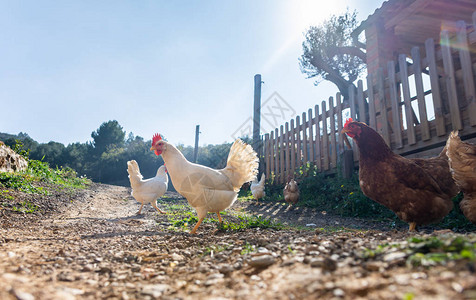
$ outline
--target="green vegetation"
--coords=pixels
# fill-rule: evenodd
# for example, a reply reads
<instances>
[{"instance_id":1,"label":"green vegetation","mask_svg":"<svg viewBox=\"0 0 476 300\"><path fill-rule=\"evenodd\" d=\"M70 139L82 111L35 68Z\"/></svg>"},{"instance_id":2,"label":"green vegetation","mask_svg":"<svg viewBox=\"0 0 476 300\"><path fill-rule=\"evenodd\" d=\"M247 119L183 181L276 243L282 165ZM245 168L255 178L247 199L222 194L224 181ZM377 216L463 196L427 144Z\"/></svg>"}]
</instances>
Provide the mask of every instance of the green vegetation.
<instances>
[{"instance_id":1,"label":"green vegetation","mask_svg":"<svg viewBox=\"0 0 476 300\"><path fill-rule=\"evenodd\" d=\"M280 230L285 226L278 222L274 222L268 219L266 219L261 216L238 216L238 221L233 221L235 220L229 222L224 220L219 226L219 231L239 231L251 228L272 229Z\"/></svg>"},{"instance_id":2,"label":"green vegetation","mask_svg":"<svg viewBox=\"0 0 476 300\"><path fill-rule=\"evenodd\" d=\"M416 267L418 266L422 266L426 267L440 264L444 264L451 260L459 260L466 259L470 261L474 261L476 252L476 241L474 236L470 239L460 236L453 236L449 238L441 239L437 237L413 237L408 240L409 244L408 250L412 253L407 260L407 265Z\"/></svg>"},{"instance_id":3,"label":"green vegetation","mask_svg":"<svg viewBox=\"0 0 476 300\"><path fill-rule=\"evenodd\" d=\"M48 163L28 158L29 151L25 149L20 141L12 148L18 153L22 155L28 162L28 168L26 171L13 173L5 172L0 173L0 200L4 208L7 204L15 201L14 192L21 192L43 196L49 194L51 189L65 189L70 191L76 189L86 187L90 182L87 178L83 177L78 178L75 171L69 167L53 169L49 167ZM23 201L11 205L13 211L28 213L34 212L38 210L38 206L34 202L28 201Z\"/></svg>"},{"instance_id":4,"label":"green vegetation","mask_svg":"<svg viewBox=\"0 0 476 300\"><path fill-rule=\"evenodd\" d=\"M220 224L215 213L209 213L207 217L203 221L203 223L215 223L221 232L239 231L251 228L271 229L275 229L277 230L285 228L281 223L271 221L260 216L251 216L241 212L230 214L226 211L220 213L222 217L223 222ZM178 230L189 231L193 225L197 223L198 219L194 210L191 206L184 204L169 203L162 200L161 204L168 213L167 217L170 224L169 229L174 230Z\"/></svg>"},{"instance_id":5,"label":"green vegetation","mask_svg":"<svg viewBox=\"0 0 476 300\"><path fill-rule=\"evenodd\" d=\"M374 259L391 252L395 249L406 254L406 264L410 267L428 267L438 265L443 265L451 261L465 260L474 262L476 257L476 236L443 235L438 237L434 236L414 237L409 238L406 242L400 243L387 243L379 245L374 249L365 249L362 254L363 259Z\"/></svg>"},{"instance_id":6,"label":"green vegetation","mask_svg":"<svg viewBox=\"0 0 476 300\"><path fill-rule=\"evenodd\" d=\"M241 252L241 255L245 255L251 253L255 251L255 247L249 243L247 241L243 248Z\"/></svg>"},{"instance_id":7,"label":"green vegetation","mask_svg":"<svg viewBox=\"0 0 476 300\"><path fill-rule=\"evenodd\" d=\"M301 206L320 209L320 210L343 216L368 218L378 216L383 219L393 219L397 220L395 214L385 207L373 201L365 196L361 191L358 181L358 176L356 173L351 179L345 179L338 175L334 176L325 176L313 168L308 168L305 170L301 170L300 178L297 179L300 191L300 199L297 206ZM283 201L283 185L266 185L266 196L264 201Z\"/></svg>"}]
</instances>

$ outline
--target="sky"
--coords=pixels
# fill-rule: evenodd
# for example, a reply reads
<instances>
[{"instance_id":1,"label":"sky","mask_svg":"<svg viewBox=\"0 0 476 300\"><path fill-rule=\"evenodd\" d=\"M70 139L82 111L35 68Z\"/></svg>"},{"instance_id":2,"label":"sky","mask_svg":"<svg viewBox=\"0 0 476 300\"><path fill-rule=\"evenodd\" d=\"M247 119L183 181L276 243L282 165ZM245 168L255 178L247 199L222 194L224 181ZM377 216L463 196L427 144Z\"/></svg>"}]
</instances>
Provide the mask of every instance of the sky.
<instances>
[{"instance_id":1,"label":"sky","mask_svg":"<svg viewBox=\"0 0 476 300\"><path fill-rule=\"evenodd\" d=\"M324 82L317 86L300 71L298 59L301 55L305 31L312 25L318 25L331 16L344 13L347 7L358 12L358 20L364 20L383 4L383 0L335 0L331 1L309 0L237 0L169 1L155 0L103 1L83 0L72 1L0 0L0 102L3 108L0 119L0 132L13 134L26 133L41 144L53 141L65 144L92 141L91 135L104 121L117 120L128 136L130 132L149 141L156 132L163 134L172 144L194 145L196 125L200 125L199 145L229 143L235 138L249 133L253 112L254 75L262 74L262 134L269 131L336 94L338 90L332 83Z\"/></svg>"}]
</instances>

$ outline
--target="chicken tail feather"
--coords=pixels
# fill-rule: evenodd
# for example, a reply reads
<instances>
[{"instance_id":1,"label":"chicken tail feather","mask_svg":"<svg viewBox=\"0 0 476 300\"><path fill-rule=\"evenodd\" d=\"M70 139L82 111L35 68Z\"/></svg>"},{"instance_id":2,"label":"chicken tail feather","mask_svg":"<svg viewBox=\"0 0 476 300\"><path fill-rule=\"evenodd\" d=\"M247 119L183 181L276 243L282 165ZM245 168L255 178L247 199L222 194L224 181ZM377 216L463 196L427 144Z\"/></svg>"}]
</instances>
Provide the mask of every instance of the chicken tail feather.
<instances>
[{"instance_id":1,"label":"chicken tail feather","mask_svg":"<svg viewBox=\"0 0 476 300\"><path fill-rule=\"evenodd\" d=\"M227 165L225 171L227 175L231 181L234 189L238 191L244 183L251 181L257 176L259 163L257 155L250 145L244 143L241 139L237 139L233 144L230 150L227 161Z\"/></svg>"},{"instance_id":2,"label":"chicken tail feather","mask_svg":"<svg viewBox=\"0 0 476 300\"><path fill-rule=\"evenodd\" d=\"M460 207L463 212L463 213L468 220L474 224L476 224L476 195L467 193L464 195L464 199L460 202Z\"/></svg>"},{"instance_id":3,"label":"chicken tail feather","mask_svg":"<svg viewBox=\"0 0 476 300\"><path fill-rule=\"evenodd\" d=\"M129 174L129 178L131 183L132 188L138 184L141 180L143 177L140 172L140 170L138 164L135 160L132 160L127 162L128 169L127 170Z\"/></svg>"}]
</instances>

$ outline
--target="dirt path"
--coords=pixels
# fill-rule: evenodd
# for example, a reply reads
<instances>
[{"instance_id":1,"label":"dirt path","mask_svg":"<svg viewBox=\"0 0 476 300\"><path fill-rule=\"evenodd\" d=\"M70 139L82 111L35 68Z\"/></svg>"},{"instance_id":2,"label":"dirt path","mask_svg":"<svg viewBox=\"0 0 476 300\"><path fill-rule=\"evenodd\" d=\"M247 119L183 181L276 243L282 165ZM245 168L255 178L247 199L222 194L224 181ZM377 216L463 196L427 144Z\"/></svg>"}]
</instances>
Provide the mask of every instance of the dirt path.
<instances>
[{"instance_id":1,"label":"dirt path","mask_svg":"<svg viewBox=\"0 0 476 300\"><path fill-rule=\"evenodd\" d=\"M167 216L158 214L150 205L146 206L143 215L135 216L140 205L130 197L128 188L95 184L56 213L37 219L13 217L3 214L0 232L0 299L255 299L462 299L476 297L475 264L467 261L451 261L444 266L413 268L406 266L408 255L396 247L383 255L369 258L363 255L366 249L376 249L378 245L393 243L405 244L409 236L403 231L390 231L380 224L351 219L344 219L302 209L290 209L279 204L256 204L252 202L238 202L224 218L234 222L233 212L258 215L304 226L312 223L319 227L342 228L358 228L362 230L279 230L254 228L232 233L217 231L215 223L203 223L195 237L171 227ZM184 200L169 192L167 203L186 204Z\"/></svg>"}]
</instances>

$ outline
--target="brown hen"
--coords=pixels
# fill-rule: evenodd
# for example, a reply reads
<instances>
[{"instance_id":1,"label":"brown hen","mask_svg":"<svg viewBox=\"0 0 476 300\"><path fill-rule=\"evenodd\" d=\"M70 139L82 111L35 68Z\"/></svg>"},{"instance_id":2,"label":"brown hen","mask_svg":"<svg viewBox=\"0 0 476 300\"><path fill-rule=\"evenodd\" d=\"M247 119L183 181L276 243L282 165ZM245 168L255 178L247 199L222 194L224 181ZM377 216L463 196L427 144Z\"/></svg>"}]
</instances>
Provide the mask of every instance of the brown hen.
<instances>
[{"instance_id":1,"label":"brown hen","mask_svg":"<svg viewBox=\"0 0 476 300\"><path fill-rule=\"evenodd\" d=\"M452 175L458 187L463 191L464 197L460 203L460 207L468 220L474 224L476 224L476 145L461 141L460 137L458 136L458 132L452 132L449 137L446 145L447 149L447 153L449 160L449 164Z\"/></svg>"},{"instance_id":2,"label":"brown hen","mask_svg":"<svg viewBox=\"0 0 476 300\"><path fill-rule=\"evenodd\" d=\"M383 139L376 131L365 124L348 119L342 131L352 138L358 145L360 154L359 163L359 172L360 186L364 194L371 199L385 206L394 212L402 220L410 224L409 230L413 231L417 225L422 225L440 221L450 212L453 207L452 199L459 191L452 178L448 166L448 161L445 148L437 157L426 159L408 159L392 152Z\"/></svg>"},{"instance_id":3,"label":"brown hen","mask_svg":"<svg viewBox=\"0 0 476 300\"><path fill-rule=\"evenodd\" d=\"M299 188L297 183L294 179L290 179L286 185L283 191L284 199L288 204L292 204L294 205L298 202L300 195Z\"/></svg>"}]
</instances>

